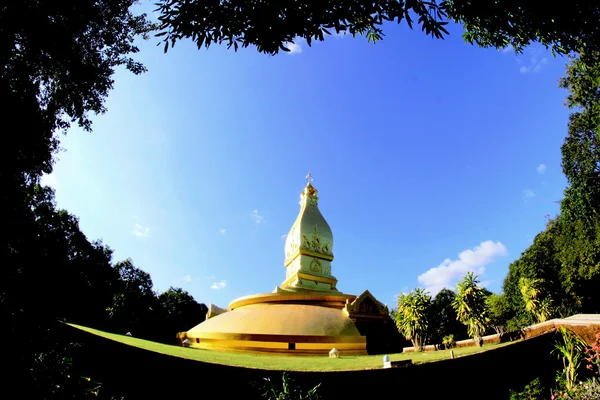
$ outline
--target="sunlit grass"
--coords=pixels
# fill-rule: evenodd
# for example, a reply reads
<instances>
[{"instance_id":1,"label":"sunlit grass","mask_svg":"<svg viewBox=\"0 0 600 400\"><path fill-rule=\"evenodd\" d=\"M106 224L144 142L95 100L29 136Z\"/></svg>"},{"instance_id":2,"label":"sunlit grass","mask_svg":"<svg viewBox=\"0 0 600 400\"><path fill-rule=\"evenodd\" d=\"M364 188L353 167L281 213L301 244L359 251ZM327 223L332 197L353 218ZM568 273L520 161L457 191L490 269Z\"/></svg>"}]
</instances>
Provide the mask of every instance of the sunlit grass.
<instances>
[{"instance_id":1,"label":"sunlit grass","mask_svg":"<svg viewBox=\"0 0 600 400\"><path fill-rule=\"evenodd\" d=\"M332 371L355 370L382 368L382 355L355 356L343 356L338 359L331 359L325 356L293 356L267 355L195 349L163 344L132 337L110 333L78 325L68 324L71 326L96 335L132 346L159 353L203 362L269 370L308 371ZM449 349L429 352L389 354L391 361L412 359L415 364L437 361L450 358ZM481 347L466 347L454 349L455 358L504 346L511 343L497 344L485 345Z\"/></svg>"}]
</instances>

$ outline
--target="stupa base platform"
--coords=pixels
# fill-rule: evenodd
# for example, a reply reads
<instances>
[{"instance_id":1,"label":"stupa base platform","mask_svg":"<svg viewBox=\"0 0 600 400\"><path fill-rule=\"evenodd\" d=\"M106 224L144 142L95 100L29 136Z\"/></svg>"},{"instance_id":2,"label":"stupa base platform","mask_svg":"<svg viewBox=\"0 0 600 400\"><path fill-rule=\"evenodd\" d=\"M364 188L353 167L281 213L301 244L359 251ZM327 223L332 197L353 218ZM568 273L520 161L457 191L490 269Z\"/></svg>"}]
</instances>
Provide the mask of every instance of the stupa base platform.
<instances>
[{"instance_id":1,"label":"stupa base platform","mask_svg":"<svg viewBox=\"0 0 600 400\"><path fill-rule=\"evenodd\" d=\"M362 355L388 352L401 344L395 327L386 308L367 291L359 296L340 293L294 292L284 290L273 293L258 294L239 298L230 303L228 310L220 309L218 314L209 315L207 320L188 331L177 335L181 343L187 338L190 347L200 349L295 355L328 355L332 348L339 350L341 355Z\"/></svg>"},{"instance_id":2,"label":"stupa base platform","mask_svg":"<svg viewBox=\"0 0 600 400\"><path fill-rule=\"evenodd\" d=\"M340 337L306 336L266 335L258 335L246 334L242 335L230 334L224 334L202 335L202 337L194 337L187 332L186 338L191 342L188 347L208 350L241 352L261 354L269 354L303 356L327 356L333 347L338 349L342 355L367 355L366 344L366 337L360 337L356 338Z\"/></svg>"},{"instance_id":3,"label":"stupa base platform","mask_svg":"<svg viewBox=\"0 0 600 400\"><path fill-rule=\"evenodd\" d=\"M274 294L271 293L244 297L233 301L230 305L229 311L212 317L188 331L179 334L180 341L188 339L192 348L260 353L298 355L328 355L332 348L338 349L342 355L366 355L366 337L361 335L355 324L342 309L347 297L325 294ZM347 296L354 299L356 296Z\"/></svg>"}]
</instances>

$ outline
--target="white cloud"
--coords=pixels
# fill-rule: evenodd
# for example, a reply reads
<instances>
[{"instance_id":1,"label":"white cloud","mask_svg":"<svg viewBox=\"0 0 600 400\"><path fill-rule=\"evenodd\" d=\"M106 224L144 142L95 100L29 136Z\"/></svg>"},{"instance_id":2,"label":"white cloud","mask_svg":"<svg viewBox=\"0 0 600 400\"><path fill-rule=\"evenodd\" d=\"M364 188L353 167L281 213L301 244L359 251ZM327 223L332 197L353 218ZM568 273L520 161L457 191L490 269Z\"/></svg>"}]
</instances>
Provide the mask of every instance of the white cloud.
<instances>
[{"instance_id":1,"label":"white cloud","mask_svg":"<svg viewBox=\"0 0 600 400\"><path fill-rule=\"evenodd\" d=\"M538 62L536 64L534 60L535 65L533 68L533 72L540 72L544 65L546 65L548 62L547 58L544 57Z\"/></svg>"},{"instance_id":2,"label":"white cloud","mask_svg":"<svg viewBox=\"0 0 600 400\"><path fill-rule=\"evenodd\" d=\"M46 174L42 176L40 180L40 184L43 186L48 186L53 188L56 189L58 182L58 181L55 174L51 173L52 174Z\"/></svg>"},{"instance_id":3,"label":"white cloud","mask_svg":"<svg viewBox=\"0 0 600 400\"><path fill-rule=\"evenodd\" d=\"M547 58L543 56L540 60L537 56L534 56L530 58L528 65L524 65L520 67L520 72L524 74L529 72L533 72L536 73L540 72L543 68L548 62Z\"/></svg>"},{"instance_id":4,"label":"white cloud","mask_svg":"<svg viewBox=\"0 0 600 400\"><path fill-rule=\"evenodd\" d=\"M132 232L135 236L140 237L146 237L148 236L150 232L150 228L144 226L138 223L134 223L134 228Z\"/></svg>"},{"instance_id":5,"label":"white cloud","mask_svg":"<svg viewBox=\"0 0 600 400\"><path fill-rule=\"evenodd\" d=\"M459 280L468 272L473 272L477 275L481 276L485 271L485 267L500 257L507 255L507 248L500 242L496 242L489 240L472 249L461 252L456 260L446 259L438 266L430 269L418 277L418 281L433 295L437 294L441 289L454 287Z\"/></svg>"},{"instance_id":6,"label":"white cloud","mask_svg":"<svg viewBox=\"0 0 600 400\"><path fill-rule=\"evenodd\" d=\"M541 164L537 166L536 169L539 174L543 174L546 170L546 168L547 168L545 164Z\"/></svg>"},{"instance_id":7,"label":"white cloud","mask_svg":"<svg viewBox=\"0 0 600 400\"><path fill-rule=\"evenodd\" d=\"M549 63L548 52L544 47L538 44L527 47L524 52L518 55L515 52L515 61L519 68L520 74L539 73L545 68L545 66ZM508 46L500 51L507 56L510 51L514 52L514 48Z\"/></svg>"},{"instance_id":8,"label":"white cloud","mask_svg":"<svg viewBox=\"0 0 600 400\"><path fill-rule=\"evenodd\" d=\"M185 283L186 282L191 282L192 278L191 275L188 275L184 276Z\"/></svg>"},{"instance_id":9,"label":"white cloud","mask_svg":"<svg viewBox=\"0 0 600 400\"><path fill-rule=\"evenodd\" d=\"M281 239L283 240L287 240L286 239L288 235L286 234L282 235L281 234Z\"/></svg>"},{"instance_id":10,"label":"white cloud","mask_svg":"<svg viewBox=\"0 0 600 400\"><path fill-rule=\"evenodd\" d=\"M534 197L535 196L535 192L531 189L527 189L523 190L523 196L526 200Z\"/></svg>"},{"instance_id":11,"label":"white cloud","mask_svg":"<svg viewBox=\"0 0 600 400\"><path fill-rule=\"evenodd\" d=\"M224 228L220 228L219 231L220 234L223 235L226 233L226 229Z\"/></svg>"},{"instance_id":12,"label":"white cloud","mask_svg":"<svg viewBox=\"0 0 600 400\"><path fill-rule=\"evenodd\" d=\"M509 44L509 45L500 50L503 54L510 53L508 52L514 51L514 50L513 46Z\"/></svg>"},{"instance_id":13,"label":"white cloud","mask_svg":"<svg viewBox=\"0 0 600 400\"><path fill-rule=\"evenodd\" d=\"M297 54L302 53L302 48L299 43L297 43L287 42L283 44L284 46L285 47L289 49L289 52L286 53L291 54ZM298 42L298 40L295 41Z\"/></svg>"},{"instance_id":14,"label":"white cloud","mask_svg":"<svg viewBox=\"0 0 600 400\"><path fill-rule=\"evenodd\" d=\"M227 286L227 282L225 280L221 280L223 281L216 282L211 285L210 288L213 289L217 290L225 288Z\"/></svg>"},{"instance_id":15,"label":"white cloud","mask_svg":"<svg viewBox=\"0 0 600 400\"><path fill-rule=\"evenodd\" d=\"M264 216L260 215L259 214L257 209L256 209L251 212L250 216L252 219L256 224L260 224L264 222Z\"/></svg>"}]
</instances>

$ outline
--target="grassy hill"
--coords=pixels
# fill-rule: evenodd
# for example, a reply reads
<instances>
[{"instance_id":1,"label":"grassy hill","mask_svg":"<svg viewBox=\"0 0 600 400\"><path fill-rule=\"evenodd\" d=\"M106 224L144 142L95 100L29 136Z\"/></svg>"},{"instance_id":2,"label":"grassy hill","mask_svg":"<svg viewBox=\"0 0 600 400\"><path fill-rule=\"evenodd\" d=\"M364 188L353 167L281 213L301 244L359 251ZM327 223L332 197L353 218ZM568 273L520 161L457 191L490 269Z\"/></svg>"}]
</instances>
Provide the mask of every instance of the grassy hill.
<instances>
[{"instance_id":1,"label":"grassy hill","mask_svg":"<svg viewBox=\"0 0 600 400\"><path fill-rule=\"evenodd\" d=\"M355 356L343 356L337 360L322 356L295 356L267 355L194 349L158 343L133 337L115 334L69 323L70 326L95 335L131 346L150 351L170 356L207 363L266 370L305 371L349 371L382 368L382 355ZM432 362L450 358L450 352L445 350L431 352L390 354L390 359L394 361L411 359L413 363L418 364ZM455 357L460 357L506 346L511 343L485 345L481 347L466 347L454 349Z\"/></svg>"}]
</instances>

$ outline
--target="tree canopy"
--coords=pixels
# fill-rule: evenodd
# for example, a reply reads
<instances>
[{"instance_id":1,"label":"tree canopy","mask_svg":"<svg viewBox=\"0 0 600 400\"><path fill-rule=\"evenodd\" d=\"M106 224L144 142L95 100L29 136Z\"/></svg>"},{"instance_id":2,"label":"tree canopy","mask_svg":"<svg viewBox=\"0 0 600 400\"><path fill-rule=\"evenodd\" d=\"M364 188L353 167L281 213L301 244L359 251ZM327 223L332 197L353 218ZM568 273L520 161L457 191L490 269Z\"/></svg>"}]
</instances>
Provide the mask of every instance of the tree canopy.
<instances>
[{"instance_id":1,"label":"tree canopy","mask_svg":"<svg viewBox=\"0 0 600 400\"><path fill-rule=\"evenodd\" d=\"M447 2L450 9L449 14L453 20L463 25L465 30L464 38L470 43L485 47L502 48L510 44L516 51L520 51L531 43L538 42L557 54L566 54L583 51L598 52L600 48L600 28L597 23L600 18L600 3L578 0L567 3L551 2L540 0L455 0Z\"/></svg>"},{"instance_id":2,"label":"tree canopy","mask_svg":"<svg viewBox=\"0 0 600 400\"><path fill-rule=\"evenodd\" d=\"M463 278L463 280L457 284L456 296L453 302L453 306L456 311L458 320L466 326L469 334L474 340L477 345L482 346L481 339L485 332L489 324L489 319L486 301L487 293L479 284L478 277L469 271Z\"/></svg>"},{"instance_id":3,"label":"tree canopy","mask_svg":"<svg viewBox=\"0 0 600 400\"><path fill-rule=\"evenodd\" d=\"M509 310L508 303L505 296L503 294L501 295L493 293L486 298L486 306L489 314L489 318L491 327L495 330L497 334L502 335L506 331L506 327L508 320Z\"/></svg>"},{"instance_id":4,"label":"tree canopy","mask_svg":"<svg viewBox=\"0 0 600 400\"><path fill-rule=\"evenodd\" d=\"M175 332L181 332L186 331L192 328L196 325L204 321L208 310L206 304L200 304L186 291L180 288L169 287L169 289L158 296L161 312L164 313L163 318L166 322L165 326Z\"/></svg>"},{"instance_id":5,"label":"tree canopy","mask_svg":"<svg viewBox=\"0 0 600 400\"><path fill-rule=\"evenodd\" d=\"M422 350L430 330L432 315L432 305L431 296L423 288L418 288L407 294L401 294L398 298L397 309L394 316L398 329L405 337L411 341L416 350Z\"/></svg>"},{"instance_id":6,"label":"tree canopy","mask_svg":"<svg viewBox=\"0 0 600 400\"><path fill-rule=\"evenodd\" d=\"M74 122L88 131L91 127L90 113L105 112L104 101L113 84L113 73L117 67L123 67L136 74L143 72L145 68L131 57L139 50L134 43L137 36L146 36L152 27L144 14L136 15L131 9L136 0L70 0L55 2L31 0L7 0L0 7L0 96L3 105L0 112L7 135L1 150L3 164L0 170L1 203L7 216L0 254L3 267L0 272L0 316L4 324L0 337L4 343L19 343L18 348L11 347L4 355L11 368L9 382L17 387L24 397L47 398L52 393L70 387L63 378L69 375L63 367L68 353L65 342L61 344L54 328L58 317L106 328L105 310L114 292L112 284L117 278L111 264L112 251L100 241L90 242L79 229L77 218L64 210L56 209L53 190L36 185L43 173L51 173L55 154L59 148L59 135Z\"/></svg>"},{"instance_id":7,"label":"tree canopy","mask_svg":"<svg viewBox=\"0 0 600 400\"><path fill-rule=\"evenodd\" d=\"M553 316L566 316L576 313L599 313L600 261L600 152L598 133L600 126L600 60L585 52L571 60L564 77L560 81L560 87L567 89L566 105L573 111L569 117L567 134L561 149L562 155L562 168L568 184L564 191L564 196L560 203L560 214L549 220L545 229L536 236L532 244L511 264L503 287L510 309L509 327L516 328ZM522 283L539 282L533 287L523 288Z\"/></svg>"},{"instance_id":8,"label":"tree canopy","mask_svg":"<svg viewBox=\"0 0 600 400\"><path fill-rule=\"evenodd\" d=\"M122 334L132 332L135 336L171 344L176 342L175 334L203 321L207 306L195 302L192 296L180 289L172 288L160 295L154 292L150 275L134 265L130 259L114 263L112 250L100 241L90 241L80 229L78 218L56 206L53 189L36 185L24 203L30 211L30 218L25 219L27 224L18 236L10 244L15 250L10 259L16 264L3 264L0 281L0 310L3 323L0 338L6 343L19 343L19 346L9 346L3 354L5 361L11 365L6 381L33 398L47 398L52 394L63 399L71 390L78 392L82 387L72 379L78 378L71 367L70 354L74 344L59 334L58 321L72 322Z\"/></svg>"},{"instance_id":9,"label":"tree canopy","mask_svg":"<svg viewBox=\"0 0 600 400\"><path fill-rule=\"evenodd\" d=\"M7 131L20 132L2 146L2 156L6 162L0 176L7 178L8 173L25 174L31 179L52 171L52 155L58 148L59 142L55 135L56 130L66 130L72 121L89 130L92 126L88 114L105 112L104 101L113 84L113 74L116 67L123 66L135 74L142 73L146 69L130 56L139 51L133 42L138 35L146 36L152 27L144 14L136 15L129 9L138 0L73 0L57 2L50 2L31 0L7 0L0 8L0 63L3 67L0 73L0 93L3 100L3 121L8 124Z\"/></svg>"},{"instance_id":10,"label":"tree canopy","mask_svg":"<svg viewBox=\"0 0 600 400\"><path fill-rule=\"evenodd\" d=\"M437 293L433 300L433 324L432 334L434 342L441 343L443 338L448 335L453 335L455 340L460 340L468 338L467 330L463 324L458 321L456 311L452 305L456 295L454 291L447 289L443 289Z\"/></svg>"},{"instance_id":11,"label":"tree canopy","mask_svg":"<svg viewBox=\"0 0 600 400\"><path fill-rule=\"evenodd\" d=\"M309 1L283 0L275 2L263 0L229 0L216 2L208 0L189 1L183 0L158 0L157 10L160 14L158 36L162 36L165 51L179 40L190 37L199 47L209 47L214 44L225 44L230 48L255 46L260 53L273 54L289 50L286 46L299 38L304 39L309 45L314 41L324 41L326 36L344 31L354 36L363 35L370 41L374 42L383 38L385 29L392 23L406 23L411 29L416 24L427 34L435 38L442 38L449 33L445 27L450 21L464 25L465 30L464 38L469 42L484 47L503 48L511 44L517 52L533 42L539 42L557 54L567 54L584 48L597 52L600 48L600 29L597 23L600 18L600 4L579 0L571 2L567 8L563 4L543 1L513 0L406 0L399 1L379 0L368 2L357 0L327 0L316 2Z\"/></svg>"}]
</instances>

